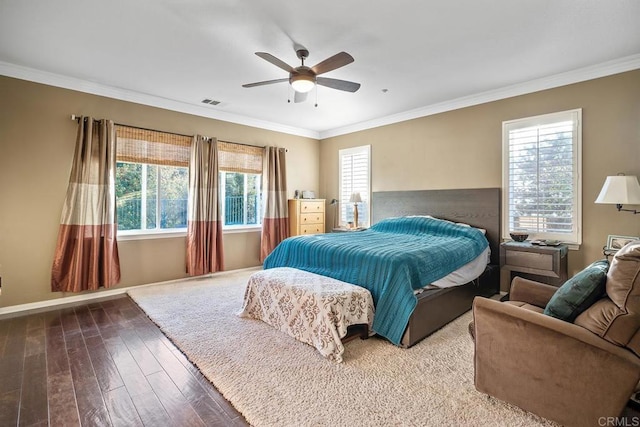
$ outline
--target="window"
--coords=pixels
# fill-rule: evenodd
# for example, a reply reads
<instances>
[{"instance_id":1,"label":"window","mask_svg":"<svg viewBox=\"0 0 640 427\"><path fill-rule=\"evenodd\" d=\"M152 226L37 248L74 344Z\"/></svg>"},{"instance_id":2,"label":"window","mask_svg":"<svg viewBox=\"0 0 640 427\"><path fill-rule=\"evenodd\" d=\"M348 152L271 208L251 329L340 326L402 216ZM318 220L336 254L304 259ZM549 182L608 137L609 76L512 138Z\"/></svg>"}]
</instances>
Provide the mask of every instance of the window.
<instances>
[{"instance_id":1,"label":"window","mask_svg":"<svg viewBox=\"0 0 640 427\"><path fill-rule=\"evenodd\" d=\"M134 234L154 232L165 230L187 230L188 168L191 141L190 137L117 125L116 129L117 139L116 180L115 179L118 230L119 234Z\"/></svg>"},{"instance_id":2,"label":"window","mask_svg":"<svg viewBox=\"0 0 640 427\"><path fill-rule=\"evenodd\" d=\"M509 231L526 231L533 239L553 239L574 244L581 244L581 109L574 110L503 122L503 237L508 238Z\"/></svg>"},{"instance_id":3,"label":"window","mask_svg":"<svg viewBox=\"0 0 640 427\"><path fill-rule=\"evenodd\" d=\"M354 220L354 204L349 202L352 194L358 192L363 202L358 204L358 213L360 225L366 227L369 225L370 207L370 145L339 150L339 190L340 212L340 224L345 224Z\"/></svg>"},{"instance_id":4,"label":"window","mask_svg":"<svg viewBox=\"0 0 640 427\"><path fill-rule=\"evenodd\" d=\"M224 226L236 226L257 225L261 225L261 206L260 187L261 175L257 174L252 174L232 172L220 172L220 181L222 205L222 210L224 213Z\"/></svg>"},{"instance_id":5,"label":"window","mask_svg":"<svg viewBox=\"0 0 640 427\"><path fill-rule=\"evenodd\" d=\"M192 137L117 125L116 194L118 230L120 235L177 231L186 231L188 210L189 162ZM220 190L223 225L227 229L261 225L262 213L261 181L263 148L219 141L218 146Z\"/></svg>"},{"instance_id":6,"label":"window","mask_svg":"<svg viewBox=\"0 0 640 427\"><path fill-rule=\"evenodd\" d=\"M228 229L257 226L261 226L262 214L261 180L264 148L219 141L218 147L220 182L220 193L223 216L223 227Z\"/></svg>"}]
</instances>

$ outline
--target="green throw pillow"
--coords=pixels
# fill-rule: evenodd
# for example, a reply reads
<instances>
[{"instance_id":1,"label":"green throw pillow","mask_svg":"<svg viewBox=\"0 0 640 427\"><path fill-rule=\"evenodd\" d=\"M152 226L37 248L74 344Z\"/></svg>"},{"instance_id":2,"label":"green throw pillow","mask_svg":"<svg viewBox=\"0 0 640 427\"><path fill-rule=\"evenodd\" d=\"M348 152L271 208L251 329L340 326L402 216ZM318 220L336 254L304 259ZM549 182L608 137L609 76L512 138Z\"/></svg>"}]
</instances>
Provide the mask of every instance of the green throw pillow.
<instances>
[{"instance_id":1,"label":"green throw pillow","mask_svg":"<svg viewBox=\"0 0 640 427\"><path fill-rule=\"evenodd\" d=\"M545 309L544 314L570 322L574 321L576 317L604 295L606 287L606 277L609 267L609 262L604 259L593 263L564 283L556 292L550 300Z\"/></svg>"}]
</instances>

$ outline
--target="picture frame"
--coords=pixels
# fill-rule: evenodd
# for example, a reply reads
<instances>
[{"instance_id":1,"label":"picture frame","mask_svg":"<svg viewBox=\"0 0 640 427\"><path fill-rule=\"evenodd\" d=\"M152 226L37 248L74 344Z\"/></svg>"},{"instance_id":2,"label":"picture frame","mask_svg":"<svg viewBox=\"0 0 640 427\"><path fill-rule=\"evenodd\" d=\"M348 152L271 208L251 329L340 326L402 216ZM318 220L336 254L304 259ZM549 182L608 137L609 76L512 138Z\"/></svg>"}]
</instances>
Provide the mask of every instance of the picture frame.
<instances>
[{"instance_id":1,"label":"picture frame","mask_svg":"<svg viewBox=\"0 0 640 427\"><path fill-rule=\"evenodd\" d=\"M606 249L619 250L628 243L634 240L638 240L640 237L613 235L609 235L607 240Z\"/></svg>"}]
</instances>

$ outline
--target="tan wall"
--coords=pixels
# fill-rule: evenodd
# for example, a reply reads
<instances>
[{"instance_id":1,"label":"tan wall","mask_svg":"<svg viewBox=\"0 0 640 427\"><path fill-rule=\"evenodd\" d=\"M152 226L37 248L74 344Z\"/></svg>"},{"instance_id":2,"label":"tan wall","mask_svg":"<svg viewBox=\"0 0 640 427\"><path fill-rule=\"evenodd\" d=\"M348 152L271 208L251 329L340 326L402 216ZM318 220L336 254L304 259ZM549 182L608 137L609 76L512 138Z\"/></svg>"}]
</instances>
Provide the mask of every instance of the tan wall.
<instances>
[{"instance_id":1,"label":"tan wall","mask_svg":"<svg viewBox=\"0 0 640 427\"><path fill-rule=\"evenodd\" d=\"M4 77L0 77L0 275L2 279L1 307L56 298L67 295L49 292L49 276L61 210L70 170L75 136L75 123L68 118L70 114L86 114L132 125L187 134L198 133L231 141L260 145L276 145L288 148L288 188L316 190L319 195L330 200L338 195L338 149L372 144L372 191L429 189L499 187L501 183L501 121L576 108L583 108L583 246L569 255L570 274L602 256L601 250L608 234L640 236L640 216L615 212L614 206L593 204L606 175L623 172L640 176L640 70L440 114L319 141L174 112ZM184 277L184 238L121 241L122 287ZM224 234L226 269L258 265L259 232ZM331 225L333 218L329 208L326 221Z\"/></svg>"},{"instance_id":2,"label":"tan wall","mask_svg":"<svg viewBox=\"0 0 640 427\"><path fill-rule=\"evenodd\" d=\"M0 274L2 278L1 307L57 298L68 294L50 292L50 271L62 206L67 188L75 141L76 123L69 119L71 114L82 114L111 119L118 123L184 134L198 133L229 141L260 145L273 145L287 148L288 186L292 197L293 190L303 188L319 192L319 141L311 139L214 120L4 77L0 77ZM122 276L121 287L185 277L185 237L119 242ZM259 232L224 234L225 261L227 270L259 265Z\"/></svg>"},{"instance_id":3,"label":"tan wall","mask_svg":"<svg viewBox=\"0 0 640 427\"><path fill-rule=\"evenodd\" d=\"M503 121L578 108L583 110L583 194L583 243L580 249L569 253L569 275L574 273L592 261L603 257L602 248L609 234L640 236L640 215L616 212L614 205L597 205L593 203L599 192L606 176L622 172L640 176L640 69L630 72L498 101L323 140L320 145L321 183L321 196L329 199L338 197L338 149L371 144L372 166L372 191L501 187L501 127ZM327 223L332 223L332 210L328 209Z\"/></svg>"}]
</instances>

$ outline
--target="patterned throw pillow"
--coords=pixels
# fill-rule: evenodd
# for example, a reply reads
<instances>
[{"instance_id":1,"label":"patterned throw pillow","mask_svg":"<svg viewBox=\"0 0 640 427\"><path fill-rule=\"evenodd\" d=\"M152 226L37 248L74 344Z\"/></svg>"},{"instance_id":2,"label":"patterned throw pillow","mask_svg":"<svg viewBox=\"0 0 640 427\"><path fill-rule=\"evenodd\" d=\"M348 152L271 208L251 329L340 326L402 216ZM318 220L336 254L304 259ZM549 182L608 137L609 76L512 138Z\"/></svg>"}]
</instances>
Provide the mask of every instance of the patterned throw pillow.
<instances>
[{"instance_id":1,"label":"patterned throw pillow","mask_svg":"<svg viewBox=\"0 0 640 427\"><path fill-rule=\"evenodd\" d=\"M590 265L570 279L561 286L552 297L544 310L544 314L569 322L573 322L577 316L602 297L606 289L606 278L609 267L609 262L603 259L595 262Z\"/></svg>"}]
</instances>

